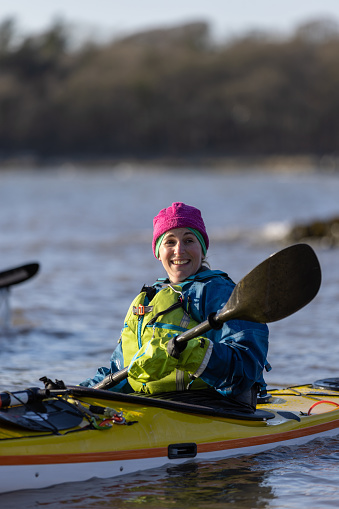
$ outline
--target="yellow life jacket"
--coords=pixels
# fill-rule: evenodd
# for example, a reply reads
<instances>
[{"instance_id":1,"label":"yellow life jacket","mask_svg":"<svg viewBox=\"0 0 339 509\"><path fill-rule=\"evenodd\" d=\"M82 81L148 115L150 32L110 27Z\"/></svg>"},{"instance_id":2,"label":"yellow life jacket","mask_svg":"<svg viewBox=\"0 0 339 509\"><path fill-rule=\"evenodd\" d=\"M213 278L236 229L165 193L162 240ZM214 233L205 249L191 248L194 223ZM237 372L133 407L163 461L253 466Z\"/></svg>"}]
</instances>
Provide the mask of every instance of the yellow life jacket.
<instances>
[{"instance_id":1,"label":"yellow life jacket","mask_svg":"<svg viewBox=\"0 0 339 509\"><path fill-rule=\"evenodd\" d=\"M123 330L120 337L125 366L129 365L135 353L155 335L170 339L197 325L196 321L191 318L184 306L183 302L182 289L180 285L167 285L155 294L154 298L149 299L147 291L142 291L133 301L126 316ZM172 373L157 381L142 383L130 378L128 380L133 389L138 392L154 393L186 390L189 383L192 390L203 389L210 386L198 378L192 381L187 372L175 369Z\"/></svg>"}]
</instances>

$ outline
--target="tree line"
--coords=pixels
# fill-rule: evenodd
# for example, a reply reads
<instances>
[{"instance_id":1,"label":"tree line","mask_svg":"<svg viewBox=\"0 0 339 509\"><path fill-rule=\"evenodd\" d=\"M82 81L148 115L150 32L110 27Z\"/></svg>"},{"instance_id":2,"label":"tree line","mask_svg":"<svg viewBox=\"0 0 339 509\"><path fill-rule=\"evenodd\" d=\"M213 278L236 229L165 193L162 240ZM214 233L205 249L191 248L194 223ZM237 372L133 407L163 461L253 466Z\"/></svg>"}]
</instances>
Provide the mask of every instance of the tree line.
<instances>
[{"instance_id":1,"label":"tree line","mask_svg":"<svg viewBox=\"0 0 339 509\"><path fill-rule=\"evenodd\" d=\"M0 25L0 157L29 153L41 157L138 157L243 156L277 154L336 154L339 146L339 31L335 22L318 21L301 26L291 36L283 38L264 33L249 33L224 43L213 42L208 24L198 23L146 32L100 44L89 40L76 48L70 46L71 34L64 22L57 22L41 34L17 38L14 20L5 20Z\"/></svg>"}]
</instances>

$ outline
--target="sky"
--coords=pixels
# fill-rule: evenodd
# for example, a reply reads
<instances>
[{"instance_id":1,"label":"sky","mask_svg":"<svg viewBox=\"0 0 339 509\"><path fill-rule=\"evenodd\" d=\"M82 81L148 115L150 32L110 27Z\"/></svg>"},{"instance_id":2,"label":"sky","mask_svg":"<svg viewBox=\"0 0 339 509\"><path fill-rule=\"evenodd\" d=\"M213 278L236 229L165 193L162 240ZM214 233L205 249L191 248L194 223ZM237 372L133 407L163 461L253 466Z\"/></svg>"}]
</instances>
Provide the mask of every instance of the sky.
<instances>
[{"instance_id":1,"label":"sky","mask_svg":"<svg viewBox=\"0 0 339 509\"><path fill-rule=\"evenodd\" d=\"M229 38L253 30L262 30L287 34L291 32L302 23L319 18L329 18L339 22L339 0L174 0L168 1L160 0L14 0L0 0L0 22L10 17L16 20L18 29L26 35L41 32L50 26L55 19L62 19L76 28L82 27L84 32L101 37L116 37L154 28L179 25L187 22L203 20L209 22L213 33L218 38Z\"/></svg>"}]
</instances>

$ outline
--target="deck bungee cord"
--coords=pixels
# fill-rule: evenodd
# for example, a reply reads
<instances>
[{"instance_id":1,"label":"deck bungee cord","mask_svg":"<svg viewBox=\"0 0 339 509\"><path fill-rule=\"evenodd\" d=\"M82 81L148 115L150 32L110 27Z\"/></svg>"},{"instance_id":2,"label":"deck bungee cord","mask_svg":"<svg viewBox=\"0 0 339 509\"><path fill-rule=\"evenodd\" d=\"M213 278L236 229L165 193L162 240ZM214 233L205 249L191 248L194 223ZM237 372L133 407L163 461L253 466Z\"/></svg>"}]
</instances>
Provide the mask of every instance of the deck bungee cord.
<instances>
[{"instance_id":1,"label":"deck bungee cord","mask_svg":"<svg viewBox=\"0 0 339 509\"><path fill-rule=\"evenodd\" d=\"M337 397L339 394L339 386L337 378L330 378L323 380L318 380L311 384L291 386L281 389L270 389L270 397L281 396L295 396L308 399L315 400L315 402L311 405L306 414L303 412L300 413L303 415L310 415L313 409L321 404L331 405L335 407L339 407L339 403L333 401L322 399L325 397ZM310 388L314 390L318 388L317 392L303 391L299 390L301 386L305 389ZM323 386L332 387L332 391L320 392L318 391L323 391ZM265 402L269 404L269 399ZM291 391L290 393L287 391Z\"/></svg>"},{"instance_id":2,"label":"deck bungee cord","mask_svg":"<svg viewBox=\"0 0 339 509\"><path fill-rule=\"evenodd\" d=\"M16 426L26 429L43 432L50 432L54 434L60 434L60 431L81 426L84 430L83 420L87 420L87 424L98 430L102 430L110 428L114 424L125 424L126 422L122 412L118 411L111 407L87 404L67 395L51 395L50 389L43 389L34 388L24 391L12 392L8 391L0 394L0 423L10 423Z\"/></svg>"}]
</instances>

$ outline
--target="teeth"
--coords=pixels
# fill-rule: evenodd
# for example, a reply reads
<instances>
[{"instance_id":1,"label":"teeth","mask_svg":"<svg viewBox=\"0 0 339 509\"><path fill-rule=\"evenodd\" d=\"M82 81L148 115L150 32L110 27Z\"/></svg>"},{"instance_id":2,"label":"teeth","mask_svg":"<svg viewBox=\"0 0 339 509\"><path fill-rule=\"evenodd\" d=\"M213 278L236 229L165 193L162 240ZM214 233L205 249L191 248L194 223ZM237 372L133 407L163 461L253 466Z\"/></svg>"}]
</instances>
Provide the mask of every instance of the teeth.
<instances>
[{"instance_id":1,"label":"teeth","mask_svg":"<svg viewBox=\"0 0 339 509\"><path fill-rule=\"evenodd\" d=\"M176 260L172 262L174 263L172 264L178 265L182 265L188 263L188 260Z\"/></svg>"}]
</instances>

